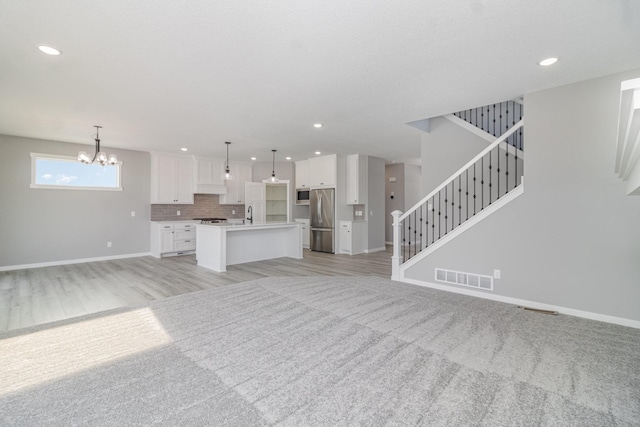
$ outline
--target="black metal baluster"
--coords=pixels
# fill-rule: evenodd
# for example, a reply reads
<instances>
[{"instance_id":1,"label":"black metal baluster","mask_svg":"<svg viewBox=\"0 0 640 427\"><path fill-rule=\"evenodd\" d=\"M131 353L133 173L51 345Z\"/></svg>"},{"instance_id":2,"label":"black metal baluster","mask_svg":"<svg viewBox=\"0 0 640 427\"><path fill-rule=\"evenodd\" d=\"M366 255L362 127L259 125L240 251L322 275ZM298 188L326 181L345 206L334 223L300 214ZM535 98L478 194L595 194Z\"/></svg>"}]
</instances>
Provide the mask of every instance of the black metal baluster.
<instances>
[{"instance_id":1,"label":"black metal baluster","mask_svg":"<svg viewBox=\"0 0 640 427\"><path fill-rule=\"evenodd\" d=\"M438 193L439 198L438 207L438 226L439 230L438 231L438 240L440 239L441 235L441 189Z\"/></svg>"},{"instance_id":2,"label":"black metal baluster","mask_svg":"<svg viewBox=\"0 0 640 427\"><path fill-rule=\"evenodd\" d=\"M455 178L454 178L451 183L452 187L451 194L451 207L452 205L451 214L452 218L451 225L451 229L452 231L455 227Z\"/></svg>"},{"instance_id":3,"label":"black metal baluster","mask_svg":"<svg viewBox=\"0 0 640 427\"><path fill-rule=\"evenodd\" d=\"M427 203L426 208L425 219L426 217L425 232L425 248L428 247L429 243L429 206L428 201L424 202Z\"/></svg>"},{"instance_id":4,"label":"black metal baluster","mask_svg":"<svg viewBox=\"0 0 640 427\"><path fill-rule=\"evenodd\" d=\"M401 224L400 223L401 239L401 246L400 251L401 249L403 259L406 261L406 254L404 253L405 241L405 223L403 220Z\"/></svg>"},{"instance_id":5,"label":"black metal baluster","mask_svg":"<svg viewBox=\"0 0 640 427\"><path fill-rule=\"evenodd\" d=\"M461 211L462 207L461 203L461 199L462 193L461 195L462 190L461 183L461 175L459 175L459 181L458 186L459 184L458 193L458 225L462 224L461 223Z\"/></svg>"},{"instance_id":6,"label":"black metal baluster","mask_svg":"<svg viewBox=\"0 0 640 427\"><path fill-rule=\"evenodd\" d=\"M445 201L444 199L445 205L445 236L448 232L448 187L449 186L445 185Z\"/></svg>"},{"instance_id":7,"label":"black metal baluster","mask_svg":"<svg viewBox=\"0 0 640 427\"><path fill-rule=\"evenodd\" d=\"M489 205L493 204L492 203L492 159L491 152L487 153L489 154Z\"/></svg>"},{"instance_id":8,"label":"black metal baluster","mask_svg":"<svg viewBox=\"0 0 640 427\"><path fill-rule=\"evenodd\" d=\"M502 134L502 103L500 103L499 106L499 127L498 127L499 129L496 136L501 136Z\"/></svg>"},{"instance_id":9,"label":"black metal baluster","mask_svg":"<svg viewBox=\"0 0 640 427\"><path fill-rule=\"evenodd\" d=\"M432 239L431 243L434 243L435 239L435 194L432 198L431 204L432 216Z\"/></svg>"},{"instance_id":10,"label":"black metal baluster","mask_svg":"<svg viewBox=\"0 0 640 427\"><path fill-rule=\"evenodd\" d=\"M421 205L420 208L420 229L419 233L420 241L420 245L421 251L424 247L423 246L424 242L422 230L423 214L422 215L423 209L423 205Z\"/></svg>"},{"instance_id":11,"label":"black metal baluster","mask_svg":"<svg viewBox=\"0 0 640 427\"><path fill-rule=\"evenodd\" d=\"M416 255L418 252L418 212L416 211L414 216L413 217L413 255Z\"/></svg>"},{"instance_id":12,"label":"black metal baluster","mask_svg":"<svg viewBox=\"0 0 640 427\"><path fill-rule=\"evenodd\" d=\"M493 136L497 136L496 133L496 107L494 103L493 105L493 109L492 132Z\"/></svg>"},{"instance_id":13,"label":"black metal baluster","mask_svg":"<svg viewBox=\"0 0 640 427\"><path fill-rule=\"evenodd\" d=\"M484 209L484 155L481 159L481 205L480 210Z\"/></svg>"},{"instance_id":14,"label":"black metal baluster","mask_svg":"<svg viewBox=\"0 0 640 427\"><path fill-rule=\"evenodd\" d=\"M465 172L466 172L466 178L465 193L466 199L465 197L466 211L466 219L464 220L468 220L469 216L469 206L468 202L469 190L468 185L469 187L469 176L468 178L469 172L469 168L467 168Z\"/></svg>"},{"instance_id":15,"label":"black metal baluster","mask_svg":"<svg viewBox=\"0 0 640 427\"><path fill-rule=\"evenodd\" d=\"M508 169L509 161L509 144L507 144L506 147L505 164L506 162L505 170L506 168L505 177L505 184L506 190L505 194L509 192L510 191L509 186L509 167Z\"/></svg>"},{"instance_id":16,"label":"black metal baluster","mask_svg":"<svg viewBox=\"0 0 640 427\"><path fill-rule=\"evenodd\" d=\"M501 198L500 197L500 160L499 162L500 156L500 147L498 146L496 151L497 163L497 199Z\"/></svg>"},{"instance_id":17,"label":"black metal baluster","mask_svg":"<svg viewBox=\"0 0 640 427\"><path fill-rule=\"evenodd\" d=\"M407 224L408 229L407 230L408 240L407 244L408 258L409 260L412 256L411 251L411 242L412 232L411 217L413 213L407 217Z\"/></svg>"},{"instance_id":18,"label":"black metal baluster","mask_svg":"<svg viewBox=\"0 0 640 427\"><path fill-rule=\"evenodd\" d=\"M474 204L473 214L475 217L476 211L476 206L477 192L476 173L476 162L473 166L473 206Z\"/></svg>"}]
</instances>

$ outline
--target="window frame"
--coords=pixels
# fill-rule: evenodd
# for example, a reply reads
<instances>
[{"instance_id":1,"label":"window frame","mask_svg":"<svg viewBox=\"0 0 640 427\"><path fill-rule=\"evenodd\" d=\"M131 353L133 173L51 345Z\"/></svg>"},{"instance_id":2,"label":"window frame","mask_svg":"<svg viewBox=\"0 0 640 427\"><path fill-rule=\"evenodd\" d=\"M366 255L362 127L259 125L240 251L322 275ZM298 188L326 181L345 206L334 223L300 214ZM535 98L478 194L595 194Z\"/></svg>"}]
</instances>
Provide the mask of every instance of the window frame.
<instances>
[{"instance_id":1,"label":"window frame","mask_svg":"<svg viewBox=\"0 0 640 427\"><path fill-rule=\"evenodd\" d=\"M36 163L38 159L45 160L63 161L74 162L78 162L77 158L71 156L51 154L38 153L30 152L31 162L31 178L30 189L44 189L67 190L100 191L123 191L121 169L123 162L119 160L116 165L106 165L103 167L116 167L116 173L117 187L84 186L54 185L40 184L36 183Z\"/></svg>"}]
</instances>

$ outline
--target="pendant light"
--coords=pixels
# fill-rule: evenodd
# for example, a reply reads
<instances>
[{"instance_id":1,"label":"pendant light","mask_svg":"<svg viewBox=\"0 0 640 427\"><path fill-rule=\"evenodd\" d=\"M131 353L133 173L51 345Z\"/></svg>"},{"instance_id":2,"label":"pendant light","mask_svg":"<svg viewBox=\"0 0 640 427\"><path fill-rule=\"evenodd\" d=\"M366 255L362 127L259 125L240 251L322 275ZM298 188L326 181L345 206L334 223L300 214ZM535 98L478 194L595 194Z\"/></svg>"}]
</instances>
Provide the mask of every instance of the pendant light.
<instances>
[{"instance_id":1,"label":"pendant light","mask_svg":"<svg viewBox=\"0 0 640 427\"><path fill-rule=\"evenodd\" d=\"M103 126L93 125L96 129L95 146L95 153L92 159L86 151L80 151L78 155L78 160L83 163L88 164L92 164L97 160L100 165L114 165L118 163L118 160L115 154L111 154L107 155L106 153L100 151L100 147L99 130Z\"/></svg>"},{"instance_id":2,"label":"pendant light","mask_svg":"<svg viewBox=\"0 0 640 427\"><path fill-rule=\"evenodd\" d=\"M272 173L271 175L270 182L277 182L279 181L275 174L275 154L277 150L274 149L272 150L273 154Z\"/></svg>"},{"instance_id":3,"label":"pendant light","mask_svg":"<svg viewBox=\"0 0 640 427\"><path fill-rule=\"evenodd\" d=\"M227 141L226 143L225 141L227 153L226 158L226 162L224 178L226 180L233 180L233 176L230 172L229 163L229 145L232 143Z\"/></svg>"}]
</instances>

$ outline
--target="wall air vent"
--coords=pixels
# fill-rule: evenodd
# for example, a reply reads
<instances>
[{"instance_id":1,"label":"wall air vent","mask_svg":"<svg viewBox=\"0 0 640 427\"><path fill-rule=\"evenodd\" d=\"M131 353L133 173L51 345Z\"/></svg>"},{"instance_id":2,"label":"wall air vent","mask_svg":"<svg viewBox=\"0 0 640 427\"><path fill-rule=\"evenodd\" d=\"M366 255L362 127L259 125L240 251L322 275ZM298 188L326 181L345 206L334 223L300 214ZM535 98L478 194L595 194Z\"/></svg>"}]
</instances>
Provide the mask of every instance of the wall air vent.
<instances>
[{"instance_id":1,"label":"wall air vent","mask_svg":"<svg viewBox=\"0 0 640 427\"><path fill-rule=\"evenodd\" d=\"M487 290L493 290L493 277L455 271L436 268L435 271L435 280L447 283Z\"/></svg>"}]
</instances>

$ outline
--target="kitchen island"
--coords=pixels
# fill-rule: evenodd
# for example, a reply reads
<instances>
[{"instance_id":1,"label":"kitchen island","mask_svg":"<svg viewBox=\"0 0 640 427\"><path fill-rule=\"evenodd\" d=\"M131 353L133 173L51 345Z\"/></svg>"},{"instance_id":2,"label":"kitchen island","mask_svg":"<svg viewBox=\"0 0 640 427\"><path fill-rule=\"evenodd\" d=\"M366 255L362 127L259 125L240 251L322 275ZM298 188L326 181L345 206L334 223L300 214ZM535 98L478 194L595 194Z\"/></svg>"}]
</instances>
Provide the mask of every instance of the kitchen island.
<instances>
[{"instance_id":1,"label":"kitchen island","mask_svg":"<svg viewBox=\"0 0 640 427\"><path fill-rule=\"evenodd\" d=\"M218 272L225 272L227 266L237 264L283 257L302 259L302 226L297 223L269 223L265 224L196 224L196 257L198 265Z\"/></svg>"}]
</instances>

